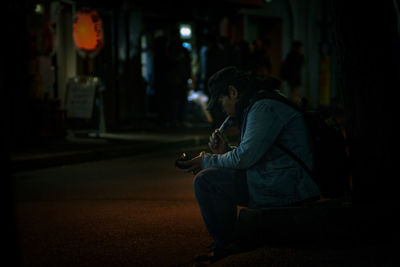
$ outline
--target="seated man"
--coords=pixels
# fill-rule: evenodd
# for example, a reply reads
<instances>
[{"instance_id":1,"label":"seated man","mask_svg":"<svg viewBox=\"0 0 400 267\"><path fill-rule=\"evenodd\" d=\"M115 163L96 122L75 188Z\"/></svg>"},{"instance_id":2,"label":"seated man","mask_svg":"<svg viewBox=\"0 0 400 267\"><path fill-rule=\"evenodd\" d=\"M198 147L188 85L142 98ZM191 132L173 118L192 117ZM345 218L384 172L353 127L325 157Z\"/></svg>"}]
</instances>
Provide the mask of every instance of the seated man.
<instances>
[{"instance_id":1,"label":"seated man","mask_svg":"<svg viewBox=\"0 0 400 267\"><path fill-rule=\"evenodd\" d=\"M213 262L229 254L229 247L233 240L234 229L237 218L237 205L244 206L251 208L284 206L292 205L304 200L319 196L319 189L307 172L290 156L276 145L280 144L289 149L306 163L308 167L312 169L312 153L305 123L301 113L294 108L276 99L259 96L266 92L277 94L281 83L276 79L269 77L263 80L257 79L233 67L227 67L214 74L209 80L208 84L211 96L209 109L218 103L223 112L235 119L239 127L241 140L236 148L231 147L227 144L223 135L217 131L211 136L209 144L212 154L203 152L192 160L179 162L189 167L186 171L196 174L194 181L194 192L200 208L206 227L214 241L214 246L208 257L201 259Z\"/></svg>"}]
</instances>

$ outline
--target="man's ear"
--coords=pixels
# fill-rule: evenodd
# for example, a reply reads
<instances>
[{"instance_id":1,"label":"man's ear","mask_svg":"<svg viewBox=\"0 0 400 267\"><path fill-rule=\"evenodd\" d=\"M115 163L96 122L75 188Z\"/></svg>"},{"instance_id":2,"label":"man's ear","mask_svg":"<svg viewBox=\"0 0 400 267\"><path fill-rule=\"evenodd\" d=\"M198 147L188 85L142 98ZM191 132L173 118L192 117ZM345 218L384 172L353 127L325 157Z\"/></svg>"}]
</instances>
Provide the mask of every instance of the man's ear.
<instances>
[{"instance_id":1,"label":"man's ear","mask_svg":"<svg viewBox=\"0 0 400 267\"><path fill-rule=\"evenodd\" d=\"M237 88L231 85L229 85L228 88L229 96L232 98L238 98L238 92Z\"/></svg>"}]
</instances>

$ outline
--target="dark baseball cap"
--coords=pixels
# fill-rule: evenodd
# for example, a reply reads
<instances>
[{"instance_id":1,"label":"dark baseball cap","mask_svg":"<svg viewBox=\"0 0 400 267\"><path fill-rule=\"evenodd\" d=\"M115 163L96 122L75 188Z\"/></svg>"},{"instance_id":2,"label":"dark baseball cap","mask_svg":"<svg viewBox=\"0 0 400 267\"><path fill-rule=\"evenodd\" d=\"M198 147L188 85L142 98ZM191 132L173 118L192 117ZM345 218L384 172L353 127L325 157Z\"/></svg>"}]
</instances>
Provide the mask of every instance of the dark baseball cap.
<instances>
[{"instance_id":1,"label":"dark baseball cap","mask_svg":"<svg viewBox=\"0 0 400 267\"><path fill-rule=\"evenodd\" d=\"M231 66L230 67L226 67L220 70L211 76L208 81L208 88L210 96L210 100L206 109L210 110L215 107L219 97L226 88L234 82L240 80L240 79L248 76L247 73L239 70L235 67Z\"/></svg>"}]
</instances>

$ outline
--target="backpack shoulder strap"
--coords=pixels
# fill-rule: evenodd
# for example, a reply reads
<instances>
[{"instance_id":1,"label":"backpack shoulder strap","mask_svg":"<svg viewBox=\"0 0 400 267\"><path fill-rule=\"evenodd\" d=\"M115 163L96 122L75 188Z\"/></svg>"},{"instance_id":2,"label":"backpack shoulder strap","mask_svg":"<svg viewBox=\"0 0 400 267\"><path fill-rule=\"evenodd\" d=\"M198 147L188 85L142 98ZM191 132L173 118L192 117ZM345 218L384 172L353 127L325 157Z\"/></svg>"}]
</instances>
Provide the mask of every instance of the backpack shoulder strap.
<instances>
[{"instance_id":1,"label":"backpack shoulder strap","mask_svg":"<svg viewBox=\"0 0 400 267\"><path fill-rule=\"evenodd\" d=\"M315 175L311 170L305 163L304 161L299 158L299 157L286 147L281 144L277 143L276 144L278 147L279 148L286 153L302 167L307 173L310 177L315 178L314 175Z\"/></svg>"},{"instance_id":2,"label":"backpack shoulder strap","mask_svg":"<svg viewBox=\"0 0 400 267\"><path fill-rule=\"evenodd\" d=\"M256 102L259 100L264 99L273 99L281 102L293 108L297 111L302 114L302 115L304 119L305 112L298 106L294 103L288 99L277 90L261 90L256 93L256 94L250 101L250 106L251 106ZM315 178L314 174L311 170L305 163L305 162L289 149L283 145L277 142L275 142L278 148L279 148L286 153L302 167L307 173L310 177Z\"/></svg>"}]
</instances>

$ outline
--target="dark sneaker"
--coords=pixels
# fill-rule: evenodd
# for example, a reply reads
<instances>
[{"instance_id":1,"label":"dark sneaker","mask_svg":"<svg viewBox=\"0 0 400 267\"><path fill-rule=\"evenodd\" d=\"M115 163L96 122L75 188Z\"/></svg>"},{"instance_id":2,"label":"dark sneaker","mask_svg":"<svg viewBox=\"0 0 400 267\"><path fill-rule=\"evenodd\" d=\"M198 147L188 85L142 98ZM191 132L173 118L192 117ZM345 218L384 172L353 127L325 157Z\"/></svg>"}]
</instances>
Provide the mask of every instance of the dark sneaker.
<instances>
[{"instance_id":1,"label":"dark sneaker","mask_svg":"<svg viewBox=\"0 0 400 267\"><path fill-rule=\"evenodd\" d=\"M194 265L192 265L198 267L201 266L206 266L224 258L237 253L237 251L232 248L213 248L209 253L197 256L194 260Z\"/></svg>"}]
</instances>

